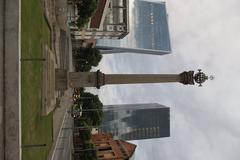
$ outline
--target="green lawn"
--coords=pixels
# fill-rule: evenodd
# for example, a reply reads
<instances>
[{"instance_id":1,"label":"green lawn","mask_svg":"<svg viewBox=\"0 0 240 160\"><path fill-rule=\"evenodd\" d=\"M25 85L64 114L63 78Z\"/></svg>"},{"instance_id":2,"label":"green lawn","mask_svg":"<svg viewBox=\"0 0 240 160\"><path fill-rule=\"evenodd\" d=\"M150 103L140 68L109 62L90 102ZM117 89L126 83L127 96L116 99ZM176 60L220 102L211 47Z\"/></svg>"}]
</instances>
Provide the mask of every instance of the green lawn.
<instances>
[{"instance_id":1,"label":"green lawn","mask_svg":"<svg viewBox=\"0 0 240 160\"><path fill-rule=\"evenodd\" d=\"M47 144L47 146L42 148L23 148L22 160L42 160L46 159L47 155L52 144L52 125L53 117L51 113L49 116L43 117L41 116L41 112L42 90L41 92L42 85L43 67L42 62L36 61L34 62L26 61L21 63L22 71L21 79L22 91L21 89L22 101L22 145L35 144ZM22 22L21 26L22 28L21 32L22 39L21 48L21 58L42 58L43 54L42 49L43 44L50 44L50 31L44 18L41 4L39 0L22 0L22 6L21 10L22 16L21 20Z\"/></svg>"}]
</instances>

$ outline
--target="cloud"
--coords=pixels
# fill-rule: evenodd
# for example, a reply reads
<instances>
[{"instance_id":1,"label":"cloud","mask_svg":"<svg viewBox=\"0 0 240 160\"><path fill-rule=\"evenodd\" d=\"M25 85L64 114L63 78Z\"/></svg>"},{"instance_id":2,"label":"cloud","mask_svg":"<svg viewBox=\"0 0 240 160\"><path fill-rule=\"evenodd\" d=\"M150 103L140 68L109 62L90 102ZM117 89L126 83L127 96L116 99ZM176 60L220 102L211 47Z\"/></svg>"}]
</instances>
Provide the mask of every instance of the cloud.
<instances>
[{"instance_id":1,"label":"cloud","mask_svg":"<svg viewBox=\"0 0 240 160\"><path fill-rule=\"evenodd\" d=\"M187 0L183 1L175 0L168 0L167 3L171 38L173 51L172 55L162 56L127 54L105 55L100 66L101 70L106 73L179 73L184 70L196 69L201 68L208 73L213 73L216 77L214 81L205 83L203 88L199 88L195 86L184 86L180 84L160 84L138 85L107 86L98 91L102 100L106 104L157 102L171 107L171 137L157 140L138 141L136 160L144 160L148 159L155 160L203 160L201 159L211 160L215 159L222 160L230 159L231 160L239 159L240 155L238 151L240 147L240 130L239 126L240 116L240 103L239 99L240 91L240 77L239 72L240 52L240 11L239 13L240 3L238 0L227 0L223 1L213 0Z\"/></svg>"}]
</instances>

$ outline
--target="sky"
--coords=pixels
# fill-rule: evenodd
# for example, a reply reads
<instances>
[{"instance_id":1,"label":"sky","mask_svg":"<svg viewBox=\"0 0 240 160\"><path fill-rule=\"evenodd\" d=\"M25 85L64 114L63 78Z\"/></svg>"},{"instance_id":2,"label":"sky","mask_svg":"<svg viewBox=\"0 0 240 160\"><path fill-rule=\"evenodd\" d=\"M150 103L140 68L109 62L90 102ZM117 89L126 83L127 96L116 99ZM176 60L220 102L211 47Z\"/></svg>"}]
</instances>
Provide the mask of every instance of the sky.
<instances>
[{"instance_id":1,"label":"sky","mask_svg":"<svg viewBox=\"0 0 240 160\"><path fill-rule=\"evenodd\" d=\"M135 160L223 160L238 160L240 156L239 147L240 149L240 102L239 98L240 92L240 74L240 44L240 1L238 0L166 0L172 48L172 54L162 56L129 54L125 54L105 55L99 67L103 73L152 73L156 74L167 73L180 73L183 71L202 69L207 74L214 74L215 80L204 83L203 87L191 86L185 86L181 84L147 84L108 86L104 86L99 90L95 90L99 95L104 104L151 103L159 103L170 107L171 137L151 140L134 141L137 146Z\"/></svg>"}]
</instances>

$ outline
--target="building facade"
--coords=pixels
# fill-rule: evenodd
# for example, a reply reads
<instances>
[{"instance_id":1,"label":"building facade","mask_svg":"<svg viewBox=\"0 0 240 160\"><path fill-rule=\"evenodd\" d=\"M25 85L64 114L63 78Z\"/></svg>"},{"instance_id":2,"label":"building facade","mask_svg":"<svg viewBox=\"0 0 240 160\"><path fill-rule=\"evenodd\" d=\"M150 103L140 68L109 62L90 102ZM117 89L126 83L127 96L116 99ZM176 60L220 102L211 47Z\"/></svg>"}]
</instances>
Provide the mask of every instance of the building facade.
<instances>
[{"instance_id":1,"label":"building facade","mask_svg":"<svg viewBox=\"0 0 240 160\"><path fill-rule=\"evenodd\" d=\"M133 144L122 140L114 140L112 134L108 133L102 134L93 134L90 141L93 146L89 145L86 149L86 144L81 140L81 136L76 131L73 137L73 147L74 145L73 152L73 159L76 160L83 159L84 155L88 154L91 157L95 157L95 159L102 160L128 160L133 158L136 147L137 146ZM81 132L84 131L83 129Z\"/></svg>"},{"instance_id":2,"label":"building facade","mask_svg":"<svg viewBox=\"0 0 240 160\"><path fill-rule=\"evenodd\" d=\"M99 0L97 9L94 14L90 21L86 26L86 27L80 30L79 30L75 27L71 27L72 33L73 34L75 39L100 39L104 38L113 39L121 39L126 36L129 32L129 0Z\"/></svg>"},{"instance_id":3,"label":"building facade","mask_svg":"<svg viewBox=\"0 0 240 160\"><path fill-rule=\"evenodd\" d=\"M159 55L163 55L170 54L170 51L161 50L151 49L135 48L118 47L102 46L98 46L100 45L94 47L98 49L99 51L100 49L101 54L107 54L124 53L131 53L144 54Z\"/></svg>"},{"instance_id":4,"label":"building facade","mask_svg":"<svg viewBox=\"0 0 240 160\"><path fill-rule=\"evenodd\" d=\"M99 129L99 133L112 133L116 139L131 140L151 139L153 138L170 137L170 120L169 116L170 108L165 106L154 103L150 103L148 104L134 104L118 105L114 105L104 106L104 115L103 122Z\"/></svg>"},{"instance_id":5,"label":"building facade","mask_svg":"<svg viewBox=\"0 0 240 160\"><path fill-rule=\"evenodd\" d=\"M97 149L97 156L99 160L107 160L111 159L118 160L127 160L134 156L135 148L136 150L136 145L133 144L122 140L114 140L112 134L107 133L105 134L98 134L92 135L92 139L91 140Z\"/></svg>"},{"instance_id":6,"label":"building facade","mask_svg":"<svg viewBox=\"0 0 240 160\"><path fill-rule=\"evenodd\" d=\"M166 8L166 4L163 2L152 2L146 1L138 0L134 2L134 8L133 13L135 18L134 25L133 24L134 28L136 42L136 46L139 48L151 49L169 51L170 53L171 49L170 38L168 22L168 17Z\"/></svg>"}]
</instances>

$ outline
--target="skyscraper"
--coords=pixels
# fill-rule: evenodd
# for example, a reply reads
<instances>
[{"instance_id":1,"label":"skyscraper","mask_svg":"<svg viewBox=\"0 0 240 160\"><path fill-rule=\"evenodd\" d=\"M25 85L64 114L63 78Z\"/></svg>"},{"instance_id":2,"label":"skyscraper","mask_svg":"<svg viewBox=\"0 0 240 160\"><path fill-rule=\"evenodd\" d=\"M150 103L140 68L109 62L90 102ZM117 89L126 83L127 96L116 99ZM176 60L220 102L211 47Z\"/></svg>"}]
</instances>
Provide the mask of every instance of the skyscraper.
<instances>
[{"instance_id":1,"label":"skyscraper","mask_svg":"<svg viewBox=\"0 0 240 160\"><path fill-rule=\"evenodd\" d=\"M146 54L163 55L171 53L171 47L169 30L168 23L168 19L166 7L166 4L162 2L161 3L157 2L153 2L138 0L134 0L134 6L131 12L132 18L130 22L132 27L131 27L129 35L125 38L121 40L106 40L102 39L98 40L97 44L97 48L101 49L102 54L127 53L139 53Z\"/></svg>"},{"instance_id":2,"label":"skyscraper","mask_svg":"<svg viewBox=\"0 0 240 160\"><path fill-rule=\"evenodd\" d=\"M116 105L112 105L104 106L104 115L103 122L99 129L99 133L112 133L115 138L127 140L136 140L156 138L165 137L170 137L170 126L169 111L170 111L169 107L154 103L149 103L147 104L134 104Z\"/></svg>"},{"instance_id":3,"label":"skyscraper","mask_svg":"<svg viewBox=\"0 0 240 160\"><path fill-rule=\"evenodd\" d=\"M136 0L134 4L134 12L133 12L136 19L135 18L134 30L135 34L136 44L138 48L153 49L158 50L171 51L170 39L168 23L168 19L166 8L166 4L162 2L153 2L138 0Z\"/></svg>"}]
</instances>

